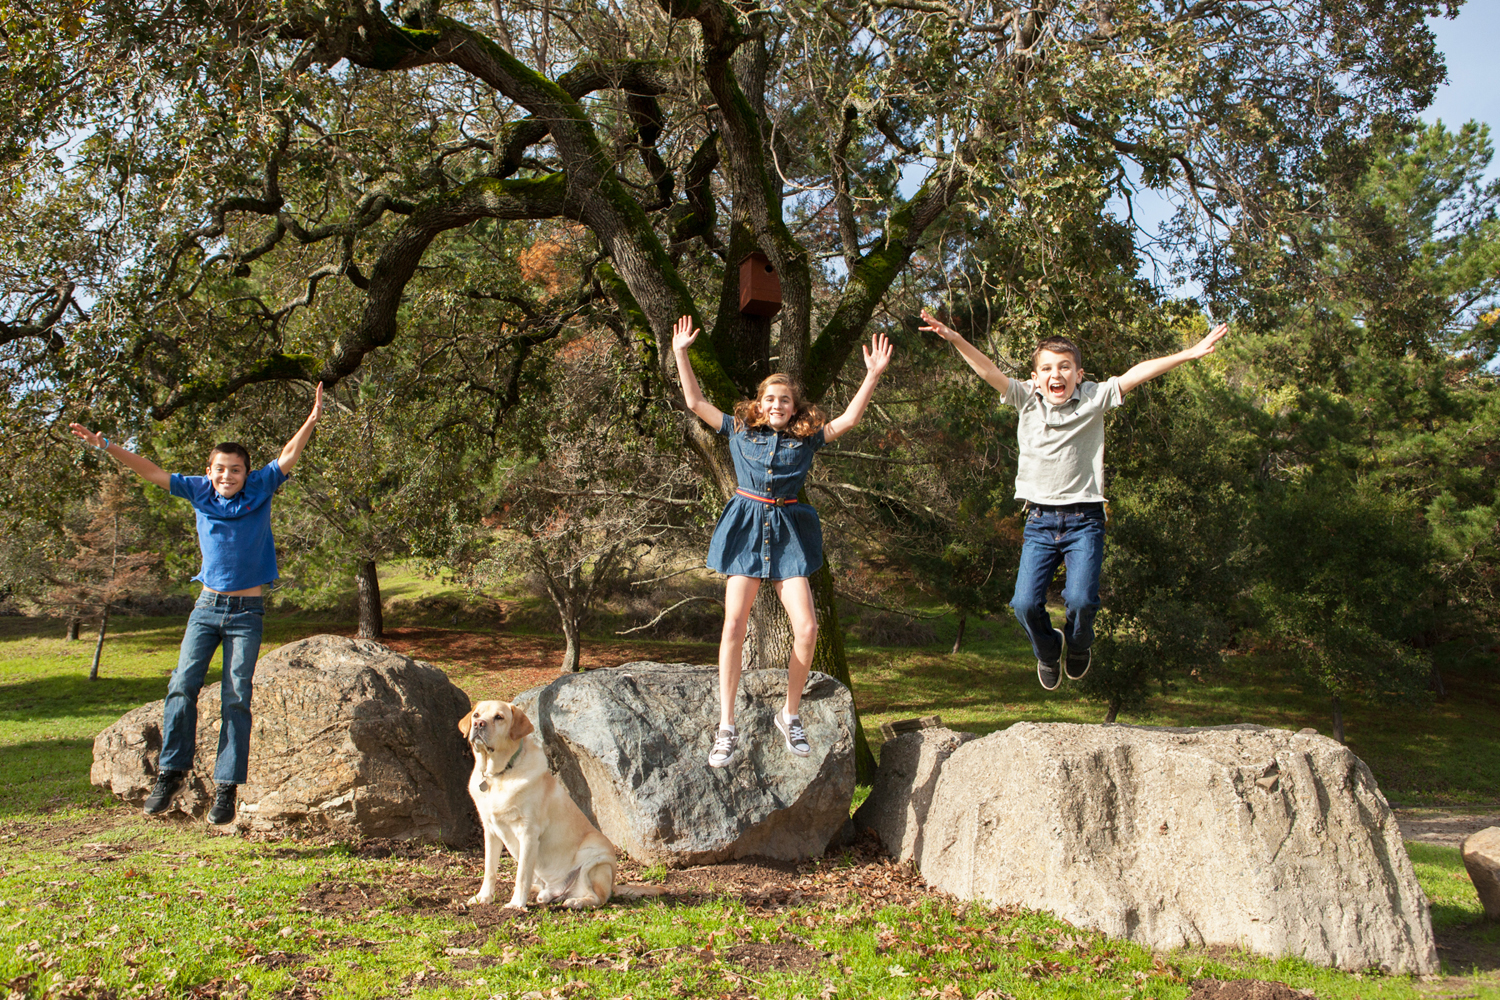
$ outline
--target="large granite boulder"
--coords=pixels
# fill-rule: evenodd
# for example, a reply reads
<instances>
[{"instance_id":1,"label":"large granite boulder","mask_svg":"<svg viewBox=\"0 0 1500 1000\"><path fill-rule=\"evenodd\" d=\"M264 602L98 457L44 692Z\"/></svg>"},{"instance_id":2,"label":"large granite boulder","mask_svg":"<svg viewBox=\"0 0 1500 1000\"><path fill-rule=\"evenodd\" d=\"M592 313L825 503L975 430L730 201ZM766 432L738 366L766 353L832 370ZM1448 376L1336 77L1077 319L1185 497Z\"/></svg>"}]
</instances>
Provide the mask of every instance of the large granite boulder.
<instances>
[{"instance_id":1,"label":"large granite boulder","mask_svg":"<svg viewBox=\"0 0 1500 1000\"><path fill-rule=\"evenodd\" d=\"M1490 827L1468 836L1461 845L1462 857L1467 871L1475 887L1487 917L1492 920L1500 920L1500 827Z\"/></svg>"},{"instance_id":2,"label":"large granite boulder","mask_svg":"<svg viewBox=\"0 0 1500 1000\"><path fill-rule=\"evenodd\" d=\"M280 834L296 829L332 829L364 836L465 842L477 823L466 785L473 761L456 723L469 711L469 699L441 670L370 641L321 634L265 653L257 664L252 702L253 723L247 781L239 790L239 826ZM133 804L142 803L154 780L160 753L163 701L131 711L96 737L91 781ZM200 694L195 766L174 808L197 817L211 803L220 724L219 684L207 683Z\"/></svg>"},{"instance_id":3,"label":"large granite boulder","mask_svg":"<svg viewBox=\"0 0 1500 1000\"><path fill-rule=\"evenodd\" d=\"M819 855L847 820L854 785L853 706L850 691L827 674L811 673L799 711L813 752L805 759L788 752L771 719L785 699L786 670L749 670L743 674L736 711L739 751L728 767L711 769L706 760L719 721L717 667L638 662L566 676L520 695L515 702L532 718L557 774L585 813L617 847L639 862L675 865L705 864L752 855L797 861Z\"/></svg>"},{"instance_id":4,"label":"large granite boulder","mask_svg":"<svg viewBox=\"0 0 1500 1000\"><path fill-rule=\"evenodd\" d=\"M918 863L928 883L965 899L979 898L1049 911L1077 925L1158 948L1226 946L1348 969L1374 967L1401 973L1431 973L1438 965L1426 899L1418 884L1391 811L1367 767L1344 746L1322 737L1246 725L1196 729L1022 723L958 747L943 766L927 816Z\"/></svg>"},{"instance_id":5,"label":"large granite boulder","mask_svg":"<svg viewBox=\"0 0 1500 1000\"><path fill-rule=\"evenodd\" d=\"M879 764L869 796L852 817L856 828L874 830L889 853L903 861L914 860L920 856L927 816L942 768L952 753L965 743L976 738L976 734L957 732L944 727L899 734L881 745Z\"/></svg>"}]
</instances>

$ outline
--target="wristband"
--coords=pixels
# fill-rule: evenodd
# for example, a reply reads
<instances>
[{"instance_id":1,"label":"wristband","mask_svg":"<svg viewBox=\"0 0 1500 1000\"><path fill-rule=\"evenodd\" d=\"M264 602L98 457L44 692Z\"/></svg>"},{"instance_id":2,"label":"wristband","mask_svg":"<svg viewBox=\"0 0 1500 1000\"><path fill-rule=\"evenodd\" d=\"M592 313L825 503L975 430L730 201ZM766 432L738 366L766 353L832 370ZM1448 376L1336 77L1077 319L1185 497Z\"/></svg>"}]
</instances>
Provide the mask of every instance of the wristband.
<instances>
[{"instance_id":1,"label":"wristband","mask_svg":"<svg viewBox=\"0 0 1500 1000\"><path fill-rule=\"evenodd\" d=\"M110 440L106 437L101 436L102 444L98 446L99 450L106 452L111 445Z\"/></svg>"}]
</instances>

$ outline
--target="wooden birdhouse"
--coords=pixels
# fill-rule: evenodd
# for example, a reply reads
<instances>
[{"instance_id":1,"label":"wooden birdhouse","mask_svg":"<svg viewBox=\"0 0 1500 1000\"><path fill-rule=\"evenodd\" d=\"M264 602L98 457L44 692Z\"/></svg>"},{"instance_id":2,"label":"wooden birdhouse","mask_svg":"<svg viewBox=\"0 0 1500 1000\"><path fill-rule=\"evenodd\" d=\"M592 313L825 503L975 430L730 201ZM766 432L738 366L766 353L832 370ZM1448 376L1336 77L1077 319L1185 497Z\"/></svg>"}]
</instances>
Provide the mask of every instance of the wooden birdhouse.
<instances>
[{"instance_id":1,"label":"wooden birdhouse","mask_svg":"<svg viewBox=\"0 0 1500 1000\"><path fill-rule=\"evenodd\" d=\"M740 265L740 312L747 314L767 317L774 316L780 309L783 302L779 277L774 267L766 256L759 252L754 252L745 258Z\"/></svg>"}]
</instances>

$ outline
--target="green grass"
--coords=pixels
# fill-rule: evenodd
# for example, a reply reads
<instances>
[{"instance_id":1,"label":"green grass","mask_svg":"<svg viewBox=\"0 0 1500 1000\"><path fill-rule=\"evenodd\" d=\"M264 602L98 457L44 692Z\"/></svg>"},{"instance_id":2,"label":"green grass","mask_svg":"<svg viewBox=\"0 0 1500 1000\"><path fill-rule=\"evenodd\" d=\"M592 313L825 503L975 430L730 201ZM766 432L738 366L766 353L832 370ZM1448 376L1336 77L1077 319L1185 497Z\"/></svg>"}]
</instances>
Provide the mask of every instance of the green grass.
<instances>
[{"instance_id":1,"label":"green grass","mask_svg":"<svg viewBox=\"0 0 1500 1000\"><path fill-rule=\"evenodd\" d=\"M1420 984L1406 977L1350 976L1291 960L1272 961L1245 956L1153 955L1145 949L1071 928L1043 914L950 902L928 902L915 909L859 903L797 905L753 910L736 900L615 904L595 914L542 911L477 931L473 915L434 908L401 884L441 884L459 897L473 886L476 858L435 850L423 857L368 859L339 844L257 843L209 833L200 825L152 823L111 810L108 828L92 832L77 822L0 828L1 983L30 996L51 982L90 982L93 995L144 995L160 984L172 995L216 995L241 988L264 997L311 982L323 997L385 997L406 983L421 997L518 997L535 990L579 997L760 996L770 998L812 997L833 985L840 996L917 998L951 982L967 1000L989 989L1020 998L1109 996L1181 1000L1196 977L1275 979L1329 998L1421 997ZM810 971L746 971L730 962L706 961L702 951L754 943L806 949L823 956ZM307 911L310 889L348 883L390 896L382 905L336 917Z\"/></svg>"},{"instance_id":2,"label":"green grass","mask_svg":"<svg viewBox=\"0 0 1500 1000\"><path fill-rule=\"evenodd\" d=\"M546 910L475 933L474 917L448 907L477 884L477 856L435 849L420 858L371 858L336 843L256 842L212 832L200 824L148 822L87 784L93 735L126 710L161 697L181 636L181 619L121 619L108 641L100 681L85 680L92 642L66 643L57 623L0 617L0 986L25 996L236 995L298 997L653 997L821 997L936 997L950 983L967 1000L991 990L1010 996L1182 1000L1193 977L1275 979L1331 999L1407 998L1442 993L1499 997L1500 929L1486 923L1454 849L1410 845L1451 968L1479 967L1481 974L1428 984L1405 977L1361 976L1242 954L1152 954L1143 948L1075 931L1048 915L929 900L919 908L809 903L754 911L730 896L676 904L648 901L581 915ZM984 623L989 634L953 657L942 648L854 650L854 677L867 724L937 712L953 727L985 733L1019 720L1099 722L1103 709L1064 689L1048 696L1036 684L1024 643L1006 623ZM1477 668L1448 678L1455 697L1427 712L1405 713L1397 727L1374 711L1349 711L1349 739L1383 781L1434 801L1493 802L1497 754L1494 687ZM1221 675L1181 685L1129 722L1197 724L1249 721L1296 728L1325 725L1319 704L1305 698L1269 662L1243 656ZM418 906L397 891L387 905L349 918L308 911L308 891L334 881L376 886L401 883L419 870L450 884L437 904ZM800 946L826 956L810 971L760 971L702 958L702 949L758 942ZM349 631L349 623L272 612L266 623L266 649L317 630Z\"/></svg>"}]
</instances>

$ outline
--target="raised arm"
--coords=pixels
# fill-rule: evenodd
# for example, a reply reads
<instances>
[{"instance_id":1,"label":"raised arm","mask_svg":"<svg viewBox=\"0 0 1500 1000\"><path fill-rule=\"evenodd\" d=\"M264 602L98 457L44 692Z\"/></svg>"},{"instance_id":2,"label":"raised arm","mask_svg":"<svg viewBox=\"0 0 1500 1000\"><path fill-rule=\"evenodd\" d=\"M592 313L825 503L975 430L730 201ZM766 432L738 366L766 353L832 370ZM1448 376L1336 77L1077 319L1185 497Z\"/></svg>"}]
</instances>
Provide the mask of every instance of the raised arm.
<instances>
[{"instance_id":1,"label":"raised arm","mask_svg":"<svg viewBox=\"0 0 1500 1000\"><path fill-rule=\"evenodd\" d=\"M69 429L74 435L89 444L102 450L149 482L163 489L170 489L170 475L154 463L110 441L101 434L90 431L78 423L69 423Z\"/></svg>"},{"instance_id":2,"label":"raised arm","mask_svg":"<svg viewBox=\"0 0 1500 1000\"><path fill-rule=\"evenodd\" d=\"M919 330L935 333L943 339L951 343L960 354L983 380L1002 393L1007 392L1011 380L998 366L957 332L932 316L925 308L920 314L927 324Z\"/></svg>"},{"instance_id":3,"label":"raised arm","mask_svg":"<svg viewBox=\"0 0 1500 1000\"><path fill-rule=\"evenodd\" d=\"M310 439L315 425L321 414L323 393L323 387L321 381L315 389L315 399L311 412L302 426L285 445L277 460L278 465L283 475L289 475Z\"/></svg>"},{"instance_id":4,"label":"raised arm","mask_svg":"<svg viewBox=\"0 0 1500 1000\"><path fill-rule=\"evenodd\" d=\"M824 439L828 442L835 440L854 427L860 420L872 396L879 378L891 360L893 348L885 334L872 335L871 345L862 348L867 371L863 382L846 410L841 414L827 423L824 428Z\"/></svg>"},{"instance_id":5,"label":"raised arm","mask_svg":"<svg viewBox=\"0 0 1500 1000\"><path fill-rule=\"evenodd\" d=\"M685 404L702 420L717 432L721 428L724 414L704 397L691 365L688 351L702 331L694 328L691 317L683 315L673 327L673 354L683 392Z\"/></svg>"},{"instance_id":6,"label":"raised arm","mask_svg":"<svg viewBox=\"0 0 1500 1000\"><path fill-rule=\"evenodd\" d=\"M1214 352L1218 342L1228 333L1227 324L1219 324L1197 344L1175 354L1144 361L1134 366L1118 378L1121 392L1127 392L1135 387L1160 375L1185 362L1198 359Z\"/></svg>"}]
</instances>

